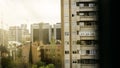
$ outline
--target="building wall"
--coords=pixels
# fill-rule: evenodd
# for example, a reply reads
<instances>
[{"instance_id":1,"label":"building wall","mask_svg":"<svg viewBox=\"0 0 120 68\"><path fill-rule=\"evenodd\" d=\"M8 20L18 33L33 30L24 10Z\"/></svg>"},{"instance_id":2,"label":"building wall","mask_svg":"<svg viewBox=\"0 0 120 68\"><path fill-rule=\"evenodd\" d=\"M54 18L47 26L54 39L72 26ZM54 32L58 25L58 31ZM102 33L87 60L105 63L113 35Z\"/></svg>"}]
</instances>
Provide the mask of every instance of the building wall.
<instances>
[{"instance_id":1,"label":"building wall","mask_svg":"<svg viewBox=\"0 0 120 68\"><path fill-rule=\"evenodd\" d=\"M61 50L62 52L61 48L61 44L57 45L56 44L54 45L46 45L40 46L41 54L41 59L44 63L45 62L49 64L51 63L56 64L54 65L58 68L61 68L62 66L62 57L61 59L62 55L62 54Z\"/></svg>"},{"instance_id":2,"label":"building wall","mask_svg":"<svg viewBox=\"0 0 120 68\"><path fill-rule=\"evenodd\" d=\"M19 26L13 26L9 27L9 41L13 41L22 42L22 34L21 30Z\"/></svg>"},{"instance_id":3,"label":"building wall","mask_svg":"<svg viewBox=\"0 0 120 68\"><path fill-rule=\"evenodd\" d=\"M8 44L8 31L3 29L0 29L0 45L4 45L7 46Z\"/></svg>"},{"instance_id":4,"label":"building wall","mask_svg":"<svg viewBox=\"0 0 120 68\"><path fill-rule=\"evenodd\" d=\"M32 24L31 27L31 31L32 35L31 33L32 37L31 35L32 39L32 42L39 41L37 42L41 41L45 44L49 44L49 43L51 39L51 28L52 30L51 25L48 24L50 23L38 23L36 24Z\"/></svg>"},{"instance_id":5,"label":"building wall","mask_svg":"<svg viewBox=\"0 0 120 68\"><path fill-rule=\"evenodd\" d=\"M56 41L59 40L61 41L61 23L58 23L54 24L54 28L53 26L54 30L54 37Z\"/></svg>"},{"instance_id":6,"label":"building wall","mask_svg":"<svg viewBox=\"0 0 120 68\"><path fill-rule=\"evenodd\" d=\"M94 65L94 68L97 68L97 63L98 65L97 60L98 62L97 54L98 50L97 52L97 32L96 34L97 27L96 23L97 19L96 0L62 0L61 2L61 6L62 10L61 11L62 15L61 13L62 29L62 45L64 45L63 50L63 61L64 65L63 68L78 68L82 67L89 68L87 67L92 68L93 68Z\"/></svg>"},{"instance_id":7,"label":"building wall","mask_svg":"<svg viewBox=\"0 0 120 68\"><path fill-rule=\"evenodd\" d=\"M10 26L9 29L9 39L8 37L9 41L16 41L22 43L23 43L27 41L25 37L27 36L27 38L29 34L29 30L27 28L27 24L21 24L21 27L17 26Z\"/></svg>"}]
</instances>

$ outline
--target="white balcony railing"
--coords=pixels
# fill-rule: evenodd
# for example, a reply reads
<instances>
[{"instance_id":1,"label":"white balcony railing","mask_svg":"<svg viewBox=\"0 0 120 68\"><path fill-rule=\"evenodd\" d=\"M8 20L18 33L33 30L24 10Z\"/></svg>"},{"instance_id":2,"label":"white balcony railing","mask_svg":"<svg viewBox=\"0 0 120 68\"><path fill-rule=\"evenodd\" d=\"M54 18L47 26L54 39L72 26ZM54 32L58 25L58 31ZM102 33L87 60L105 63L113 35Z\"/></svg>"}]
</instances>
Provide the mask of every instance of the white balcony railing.
<instances>
[{"instance_id":1,"label":"white balcony railing","mask_svg":"<svg viewBox=\"0 0 120 68\"><path fill-rule=\"evenodd\" d=\"M76 2L91 2L95 1L96 2L98 0L76 0Z\"/></svg>"},{"instance_id":2,"label":"white balcony railing","mask_svg":"<svg viewBox=\"0 0 120 68\"><path fill-rule=\"evenodd\" d=\"M77 21L96 21L97 19L97 17L95 16L77 16Z\"/></svg>"}]
</instances>

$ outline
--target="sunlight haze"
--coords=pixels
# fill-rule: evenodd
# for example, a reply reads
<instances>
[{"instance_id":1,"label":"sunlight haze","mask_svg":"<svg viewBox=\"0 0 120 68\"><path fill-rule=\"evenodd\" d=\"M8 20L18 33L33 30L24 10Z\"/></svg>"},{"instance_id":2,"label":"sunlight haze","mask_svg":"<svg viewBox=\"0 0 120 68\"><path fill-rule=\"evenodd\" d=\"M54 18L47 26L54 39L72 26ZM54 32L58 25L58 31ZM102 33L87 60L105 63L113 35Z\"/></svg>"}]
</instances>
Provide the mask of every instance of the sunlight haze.
<instances>
[{"instance_id":1,"label":"sunlight haze","mask_svg":"<svg viewBox=\"0 0 120 68\"><path fill-rule=\"evenodd\" d=\"M26 24L30 25L30 24L42 22L47 23L54 24L60 22L60 0L0 0L0 22L4 24L2 25L6 26L4 27L14 25Z\"/></svg>"}]
</instances>

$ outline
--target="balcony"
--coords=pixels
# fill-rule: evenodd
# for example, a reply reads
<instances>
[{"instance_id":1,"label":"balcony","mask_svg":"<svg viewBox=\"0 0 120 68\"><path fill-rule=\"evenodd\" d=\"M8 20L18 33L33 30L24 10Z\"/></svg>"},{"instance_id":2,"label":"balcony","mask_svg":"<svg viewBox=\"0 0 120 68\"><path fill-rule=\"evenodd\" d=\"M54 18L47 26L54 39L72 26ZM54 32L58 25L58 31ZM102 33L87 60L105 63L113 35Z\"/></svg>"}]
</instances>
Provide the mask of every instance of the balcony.
<instances>
[{"instance_id":1,"label":"balcony","mask_svg":"<svg viewBox=\"0 0 120 68\"><path fill-rule=\"evenodd\" d=\"M96 0L76 0L76 2L96 2Z\"/></svg>"},{"instance_id":2,"label":"balcony","mask_svg":"<svg viewBox=\"0 0 120 68\"><path fill-rule=\"evenodd\" d=\"M94 36L80 36L80 39L83 40L91 40L96 39L96 38L95 34Z\"/></svg>"},{"instance_id":3,"label":"balcony","mask_svg":"<svg viewBox=\"0 0 120 68\"><path fill-rule=\"evenodd\" d=\"M97 55L80 55L81 59L94 59L92 58L97 59L98 59Z\"/></svg>"},{"instance_id":4,"label":"balcony","mask_svg":"<svg viewBox=\"0 0 120 68\"><path fill-rule=\"evenodd\" d=\"M77 11L96 11L98 9L95 7L90 7L86 6L84 7L77 7Z\"/></svg>"},{"instance_id":5,"label":"balcony","mask_svg":"<svg viewBox=\"0 0 120 68\"><path fill-rule=\"evenodd\" d=\"M97 19L97 17L95 16L77 16L77 21L96 21Z\"/></svg>"}]
</instances>

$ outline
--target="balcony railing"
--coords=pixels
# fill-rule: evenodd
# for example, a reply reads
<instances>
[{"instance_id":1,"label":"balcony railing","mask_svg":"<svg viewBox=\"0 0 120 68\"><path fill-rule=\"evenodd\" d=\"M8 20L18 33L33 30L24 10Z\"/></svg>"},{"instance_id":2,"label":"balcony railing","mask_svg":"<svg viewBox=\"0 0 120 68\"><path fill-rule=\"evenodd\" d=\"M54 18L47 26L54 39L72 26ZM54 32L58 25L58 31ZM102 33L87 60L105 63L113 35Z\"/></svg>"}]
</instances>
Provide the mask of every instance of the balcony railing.
<instances>
[{"instance_id":1,"label":"balcony railing","mask_svg":"<svg viewBox=\"0 0 120 68\"><path fill-rule=\"evenodd\" d=\"M84 6L86 7L79 7L78 5L77 10L78 11L96 11L97 10L96 6L92 7Z\"/></svg>"},{"instance_id":2,"label":"balcony railing","mask_svg":"<svg viewBox=\"0 0 120 68\"><path fill-rule=\"evenodd\" d=\"M96 2L98 0L76 0L76 2Z\"/></svg>"},{"instance_id":3,"label":"balcony railing","mask_svg":"<svg viewBox=\"0 0 120 68\"><path fill-rule=\"evenodd\" d=\"M77 21L96 21L97 19L97 17L95 16L77 16Z\"/></svg>"}]
</instances>

